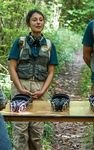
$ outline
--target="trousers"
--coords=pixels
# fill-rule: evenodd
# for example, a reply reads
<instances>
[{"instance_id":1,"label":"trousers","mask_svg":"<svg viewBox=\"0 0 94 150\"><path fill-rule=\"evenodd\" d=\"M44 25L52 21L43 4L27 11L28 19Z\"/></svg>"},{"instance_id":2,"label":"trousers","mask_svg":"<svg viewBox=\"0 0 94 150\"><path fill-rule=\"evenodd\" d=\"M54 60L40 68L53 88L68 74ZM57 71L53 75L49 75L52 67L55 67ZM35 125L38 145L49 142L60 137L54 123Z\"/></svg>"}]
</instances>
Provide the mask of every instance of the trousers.
<instances>
[{"instance_id":1,"label":"trousers","mask_svg":"<svg viewBox=\"0 0 94 150\"><path fill-rule=\"evenodd\" d=\"M42 141L41 140L43 135L44 129L43 122L13 122L13 150L41 150L43 149L42 145ZM31 91L31 92L35 92L36 90L40 90L42 87L44 83L42 82L38 82L27 80L29 81L25 80L20 80L21 84ZM12 87L11 91L12 97L16 94L18 94L18 92L16 88L12 82L12 84L11 88ZM47 91L41 98L41 100L49 100L50 98L49 94ZM38 100L40 100L39 98Z\"/></svg>"}]
</instances>

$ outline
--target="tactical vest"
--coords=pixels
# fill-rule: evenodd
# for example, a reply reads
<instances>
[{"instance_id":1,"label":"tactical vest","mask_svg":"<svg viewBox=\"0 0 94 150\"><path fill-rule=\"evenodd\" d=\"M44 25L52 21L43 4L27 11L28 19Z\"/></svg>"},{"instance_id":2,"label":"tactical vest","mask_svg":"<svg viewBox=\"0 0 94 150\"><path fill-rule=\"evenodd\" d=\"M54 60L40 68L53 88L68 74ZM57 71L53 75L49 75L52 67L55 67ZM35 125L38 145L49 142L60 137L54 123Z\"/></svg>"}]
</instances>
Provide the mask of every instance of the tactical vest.
<instances>
[{"instance_id":1,"label":"tactical vest","mask_svg":"<svg viewBox=\"0 0 94 150\"><path fill-rule=\"evenodd\" d=\"M31 56L32 49L29 45L25 39L24 45L21 50L20 55L19 61L17 67L17 72L20 79L33 79L33 80L37 79L39 81L45 81L48 76L48 65L50 56L51 44L50 40L46 39L47 45L42 45L40 48L38 57L35 58Z\"/></svg>"}]
</instances>

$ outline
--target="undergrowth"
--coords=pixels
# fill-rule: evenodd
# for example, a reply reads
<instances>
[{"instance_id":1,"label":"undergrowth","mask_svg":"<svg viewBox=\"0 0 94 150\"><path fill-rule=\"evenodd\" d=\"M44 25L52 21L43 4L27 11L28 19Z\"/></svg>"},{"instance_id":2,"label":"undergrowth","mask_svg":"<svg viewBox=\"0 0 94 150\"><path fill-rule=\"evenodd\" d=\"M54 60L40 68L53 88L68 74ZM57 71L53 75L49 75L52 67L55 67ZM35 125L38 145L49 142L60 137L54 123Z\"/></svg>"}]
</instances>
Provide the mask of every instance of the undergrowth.
<instances>
[{"instance_id":1,"label":"undergrowth","mask_svg":"<svg viewBox=\"0 0 94 150\"><path fill-rule=\"evenodd\" d=\"M91 72L88 66L84 65L82 68L81 75L80 83L79 83L81 95L84 97L88 97L90 93L91 83Z\"/></svg>"}]
</instances>

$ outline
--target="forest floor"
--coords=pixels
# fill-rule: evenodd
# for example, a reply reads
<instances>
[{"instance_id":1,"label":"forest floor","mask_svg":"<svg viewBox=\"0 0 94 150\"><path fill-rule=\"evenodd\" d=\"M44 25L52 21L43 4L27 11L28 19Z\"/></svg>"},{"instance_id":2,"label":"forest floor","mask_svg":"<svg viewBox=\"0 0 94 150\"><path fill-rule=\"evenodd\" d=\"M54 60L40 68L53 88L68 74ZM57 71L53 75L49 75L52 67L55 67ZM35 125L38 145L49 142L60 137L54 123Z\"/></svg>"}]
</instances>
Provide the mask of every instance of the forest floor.
<instances>
[{"instance_id":1,"label":"forest floor","mask_svg":"<svg viewBox=\"0 0 94 150\"><path fill-rule=\"evenodd\" d=\"M87 122L54 122L54 135L52 144L53 150L94 150L93 144L93 123ZM82 100L82 98L80 94L79 83L81 76L81 70L83 66L85 64L82 57L82 50L79 51L75 53L75 58L74 62L67 64L66 65L65 69L63 69L59 74L57 82L56 80L56 85L54 91L55 93L59 93L60 92L68 94L70 96L71 100ZM92 130L92 131L87 130L89 129ZM92 134L90 133L92 132Z\"/></svg>"}]
</instances>

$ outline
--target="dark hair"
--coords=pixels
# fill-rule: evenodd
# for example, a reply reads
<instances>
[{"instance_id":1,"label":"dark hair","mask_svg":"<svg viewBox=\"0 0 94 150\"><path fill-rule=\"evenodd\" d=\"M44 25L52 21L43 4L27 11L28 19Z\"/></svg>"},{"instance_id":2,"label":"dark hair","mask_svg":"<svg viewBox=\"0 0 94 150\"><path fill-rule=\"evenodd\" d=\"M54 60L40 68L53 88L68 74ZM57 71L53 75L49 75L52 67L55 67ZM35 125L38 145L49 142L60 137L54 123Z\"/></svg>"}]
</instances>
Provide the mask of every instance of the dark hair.
<instances>
[{"instance_id":1,"label":"dark hair","mask_svg":"<svg viewBox=\"0 0 94 150\"><path fill-rule=\"evenodd\" d=\"M36 9L32 9L34 10L30 10L27 15L26 18L26 24L29 25L30 21L30 19L34 13L36 13L40 14L43 18L44 20L45 18L45 17L42 12Z\"/></svg>"}]
</instances>

